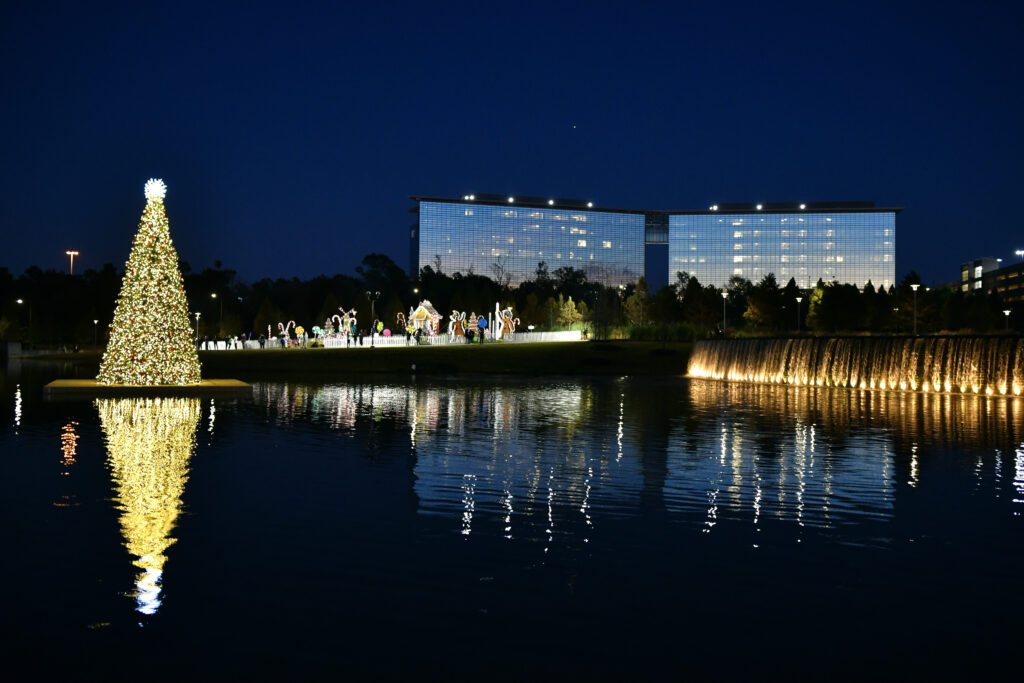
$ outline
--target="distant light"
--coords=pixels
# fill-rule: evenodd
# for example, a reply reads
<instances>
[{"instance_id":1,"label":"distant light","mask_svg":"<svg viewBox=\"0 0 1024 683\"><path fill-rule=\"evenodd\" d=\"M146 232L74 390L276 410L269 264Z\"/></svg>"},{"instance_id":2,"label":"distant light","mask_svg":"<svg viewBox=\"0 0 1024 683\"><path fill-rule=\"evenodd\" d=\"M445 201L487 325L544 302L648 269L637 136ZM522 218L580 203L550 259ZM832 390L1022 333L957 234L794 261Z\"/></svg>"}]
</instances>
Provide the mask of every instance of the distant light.
<instances>
[{"instance_id":1,"label":"distant light","mask_svg":"<svg viewBox=\"0 0 1024 683\"><path fill-rule=\"evenodd\" d=\"M761 210L763 209L763 205L761 204L757 204L756 207L756 209L760 211Z\"/></svg>"},{"instance_id":2,"label":"distant light","mask_svg":"<svg viewBox=\"0 0 1024 683\"><path fill-rule=\"evenodd\" d=\"M728 297L728 292L724 291L721 293L722 298L725 299Z\"/></svg>"},{"instance_id":3,"label":"distant light","mask_svg":"<svg viewBox=\"0 0 1024 683\"><path fill-rule=\"evenodd\" d=\"M211 298L217 298L217 293L211 293Z\"/></svg>"},{"instance_id":4,"label":"distant light","mask_svg":"<svg viewBox=\"0 0 1024 683\"><path fill-rule=\"evenodd\" d=\"M19 298L19 299L16 300L16 303L20 304L19 305L24 303L24 300Z\"/></svg>"},{"instance_id":5,"label":"distant light","mask_svg":"<svg viewBox=\"0 0 1024 683\"><path fill-rule=\"evenodd\" d=\"M587 205L588 208L593 208L593 202L588 202Z\"/></svg>"},{"instance_id":6,"label":"distant light","mask_svg":"<svg viewBox=\"0 0 1024 683\"><path fill-rule=\"evenodd\" d=\"M997 262L1002 262L1003 259L999 258L996 258Z\"/></svg>"},{"instance_id":7,"label":"distant light","mask_svg":"<svg viewBox=\"0 0 1024 683\"><path fill-rule=\"evenodd\" d=\"M554 205L554 203L555 203L553 199L549 199L548 202L549 205Z\"/></svg>"},{"instance_id":8,"label":"distant light","mask_svg":"<svg viewBox=\"0 0 1024 683\"><path fill-rule=\"evenodd\" d=\"M469 194L469 200L471 200L471 201L475 200L475 195L471 194L470 196Z\"/></svg>"},{"instance_id":9,"label":"distant light","mask_svg":"<svg viewBox=\"0 0 1024 683\"><path fill-rule=\"evenodd\" d=\"M802 296L801 296L794 297L798 304L802 302L803 298Z\"/></svg>"},{"instance_id":10,"label":"distant light","mask_svg":"<svg viewBox=\"0 0 1024 683\"><path fill-rule=\"evenodd\" d=\"M800 207L799 207L801 210L806 209L806 204L800 204Z\"/></svg>"},{"instance_id":11,"label":"distant light","mask_svg":"<svg viewBox=\"0 0 1024 683\"><path fill-rule=\"evenodd\" d=\"M469 195L464 195L463 199L465 200L463 201L468 201L469 199Z\"/></svg>"},{"instance_id":12,"label":"distant light","mask_svg":"<svg viewBox=\"0 0 1024 683\"><path fill-rule=\"evenodd\" d=\"M515 200L515 198L511 196L508 197L508 202L511 203L513 203Z\"/></svg>"},{"instance_id":13,"label":"distant light","mask_svg":"<svg viewBox=\"0 0 1024 683\"><path fill-rule=\"evenodd\" d=\"M916 292L919 289L920 285L921 284L912 284L909 286L913 289L912 290Z\"/></svg>"}]
</instances>

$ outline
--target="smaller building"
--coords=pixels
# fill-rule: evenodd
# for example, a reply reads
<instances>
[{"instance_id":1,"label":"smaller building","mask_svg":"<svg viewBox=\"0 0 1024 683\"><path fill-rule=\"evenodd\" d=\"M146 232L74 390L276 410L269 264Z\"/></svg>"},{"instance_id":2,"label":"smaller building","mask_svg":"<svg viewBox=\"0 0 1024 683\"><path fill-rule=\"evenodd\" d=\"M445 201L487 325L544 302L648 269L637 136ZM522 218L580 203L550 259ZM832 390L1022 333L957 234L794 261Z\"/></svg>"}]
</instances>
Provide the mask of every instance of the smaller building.
<instances>
[{"instance_id":1,"label":"smaller building","mask_svg":"<svg viewBox=\"0 0 1024 683\"><path fill-rule=\"evenodd\" d=\"M962 291L967 292L977 289L983 289L986 274L996 271L999 267L999 260L991 257L983 257L961 264L961 269L960 286Z\"/></svg>"},{"instance_id":2,"label":"smaller building","mask_svg":"<svg viewBox=\"0 0 1024 683\"><path fill-rule=\"evenodd\" d=\"M1024 301L1024 263L1015 263L986 273L983 278L983 287L985 291L995 291L1004 302L1011 302Z\"/></svg>"}]
</instances>

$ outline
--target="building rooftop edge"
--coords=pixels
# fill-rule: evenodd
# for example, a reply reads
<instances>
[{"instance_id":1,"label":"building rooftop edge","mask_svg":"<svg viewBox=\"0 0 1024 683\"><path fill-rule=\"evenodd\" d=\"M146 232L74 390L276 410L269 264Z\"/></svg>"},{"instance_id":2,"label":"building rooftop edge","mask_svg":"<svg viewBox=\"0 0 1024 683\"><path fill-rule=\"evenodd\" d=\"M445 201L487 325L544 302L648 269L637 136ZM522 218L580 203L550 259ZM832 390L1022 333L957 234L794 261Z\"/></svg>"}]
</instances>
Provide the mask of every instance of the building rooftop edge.
<instances>
[{"instance_id":1,"label":"building rooftop edge","mask_svg":"<svg viewBox=\"0 0 1024 683\"><path fill-rule=\"evenodd\" d=\"M820 202L761 202L762 209L757 209L758 202L718 204L719 209L687 210L643 209L596 206L586 200L531 197L509 195L471 195L474 199L417 195L409 195L410 199L418 203L427 202L486 205L491 206L517 206L530 208L567 209L613 213L681 215L716 215L798 213L802 211L810 213L835 212L848 213L899 213L906 207L875 207L872 201ZM409 212L418 213L418 207L412 207ZM508 201L509 196L513 197L514 201Z\"/></svg>"}]
</instances>

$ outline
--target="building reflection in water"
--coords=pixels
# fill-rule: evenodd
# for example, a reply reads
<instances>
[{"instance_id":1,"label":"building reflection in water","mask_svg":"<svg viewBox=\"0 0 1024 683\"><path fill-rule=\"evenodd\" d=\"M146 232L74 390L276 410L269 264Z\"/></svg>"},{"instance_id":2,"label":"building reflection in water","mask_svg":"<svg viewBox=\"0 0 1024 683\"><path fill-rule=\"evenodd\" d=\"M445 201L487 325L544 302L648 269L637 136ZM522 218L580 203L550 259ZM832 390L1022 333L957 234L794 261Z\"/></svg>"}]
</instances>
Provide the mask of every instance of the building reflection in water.
<instances>
[{"instance_id":1,"label":"building reflection in water","mask_svg":"<svg viewBox=\"0 0 1024 683\"><path fill-rule=\"evenodd\" d=\"M120 513L120 525L127 549L134 558L133 563L139 570L136 581L137 610L144 614L154 614L161 606L161 580L168 548L176 540L170 535L182 508L182 496L187 477L189 461L194 451L201 410L199 398L125 398L121 399L96 399L96 404L105 438L111 475L116 492L114 500Z\"/></svg>"},{"instance_id":2,"label":"building reflection in water","mask_svg":"<svg viewBox=\"0 0 1024 683\"><path fill-rule=\"evenodd\" d=\"M270 422L306 421L323 424L349 439L366 440L370 451L394 445L412 454L410 479L419 514L450 520L450 531L468 540L478 535L536 542L539 548L580 547L592 540L602 521L618 516L682 522L707 533L716 533L725 523L742 525L757 534L767 525L790 524L797 541L808 530L888 521L894 516L899 493L928 480L928 456L938 446L981 452L979 476L999 478L1002 465L997 451L1021 442L1021 398L888 392L741 384L694 380L652 386L625 380L600 383L512 383L492 385L256 385L256 401ZM1015 460L1018 498L1024 498L1024 464L1019 450Z\"/></svg>"}]
</instances>

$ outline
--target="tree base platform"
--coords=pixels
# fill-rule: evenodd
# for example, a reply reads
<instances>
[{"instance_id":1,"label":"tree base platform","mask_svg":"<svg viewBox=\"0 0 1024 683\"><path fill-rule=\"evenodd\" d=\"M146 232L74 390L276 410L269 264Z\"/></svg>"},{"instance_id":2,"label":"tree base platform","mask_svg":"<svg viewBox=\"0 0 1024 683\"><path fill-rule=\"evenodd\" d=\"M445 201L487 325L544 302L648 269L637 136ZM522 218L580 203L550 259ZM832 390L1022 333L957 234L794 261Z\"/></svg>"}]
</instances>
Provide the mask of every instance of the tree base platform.
<instances>
[{"instance_id":1,"label":"tree base platform","mask_svg":"<svg viewBox=\"0 0 1024 683\"><path fill-rule=\"evenodd\" d=\"M64 379L53 381L43 387L43 395L45 400L89 400L97 398L148 397L189 397L212 398L252 398L252 388L250 384L234 379L207 379L197 384L183 385L111 385L101 384L94 380Z\"/></svg>"}]
</instances>

